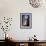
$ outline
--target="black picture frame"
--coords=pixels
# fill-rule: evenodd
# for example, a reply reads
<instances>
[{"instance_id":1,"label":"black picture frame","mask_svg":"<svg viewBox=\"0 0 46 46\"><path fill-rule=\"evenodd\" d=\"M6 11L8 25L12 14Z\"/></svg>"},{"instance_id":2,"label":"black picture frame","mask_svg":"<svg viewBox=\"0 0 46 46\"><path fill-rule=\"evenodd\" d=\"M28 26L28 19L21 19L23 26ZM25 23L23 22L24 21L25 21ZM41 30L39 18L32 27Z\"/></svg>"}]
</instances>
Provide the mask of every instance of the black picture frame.
<instances>
[{"instance_id":1,"label":"black picture frame","mask_svg":"<svg viewBox=\"0 0 46 46\"><path fill-rule=\"evenodd\" d=\"M32 27L32 13L20 13L20 28L23 29L31 29Z\"/></svg>"}]
</instances>

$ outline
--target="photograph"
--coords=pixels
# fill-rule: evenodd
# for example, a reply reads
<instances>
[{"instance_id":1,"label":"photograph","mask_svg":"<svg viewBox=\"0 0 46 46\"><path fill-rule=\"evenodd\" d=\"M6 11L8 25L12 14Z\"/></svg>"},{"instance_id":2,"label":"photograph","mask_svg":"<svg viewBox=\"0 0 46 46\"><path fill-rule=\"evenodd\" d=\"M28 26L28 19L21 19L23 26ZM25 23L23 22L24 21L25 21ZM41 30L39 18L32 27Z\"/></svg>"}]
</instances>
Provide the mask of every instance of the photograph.
<instances>
[{"instance_id":1,"label":"photograph","mask_svg":"<svg viewBox=\"0 0 46 46\"><path fill-rule=\"evenodd\" d=\"M31 30L32 26L32 13L20 13L20 28L23 29L29 29L30 28Z\"/></svg>"}]
</instances>

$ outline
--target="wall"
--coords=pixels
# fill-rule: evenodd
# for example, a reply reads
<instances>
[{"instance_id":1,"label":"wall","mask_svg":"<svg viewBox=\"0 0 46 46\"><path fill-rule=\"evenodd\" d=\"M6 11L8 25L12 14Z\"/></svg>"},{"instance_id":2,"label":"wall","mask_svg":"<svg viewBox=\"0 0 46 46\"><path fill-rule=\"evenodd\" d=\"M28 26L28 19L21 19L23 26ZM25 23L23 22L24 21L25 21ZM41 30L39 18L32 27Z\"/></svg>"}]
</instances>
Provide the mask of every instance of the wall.
<instances>
[{"instance_id":1,"label":"wall","mask_svg":"<svg viewBox=\"0 0 46 46\"><path fill-rule=\"evenodd\" d=\"M46 15L45 11L46 12L46 9L45 8L33 8L30 5L28 0L0 0L0 18L6 16L6 17L12 17L13 19L12 25L10 31L8 31L9 34L12 35L11 37L13 36L14 37L14 40L16 38L16 40L28 40L29 39L29 37L31 37L35 34L37 35L37 37L39 40L44 40L45 39L45 34L46 34L45 32L45 28L44 27L45 27L45 15ZM20 13L32 13L32 29L20 29ZM1 33L5 34L1 30L0 35L3 35ZM2 39L3 38L4 39L4 37L0 36L0 39ZM44 34L45 33L45 34Z\"/></svg>"}]
</instances>

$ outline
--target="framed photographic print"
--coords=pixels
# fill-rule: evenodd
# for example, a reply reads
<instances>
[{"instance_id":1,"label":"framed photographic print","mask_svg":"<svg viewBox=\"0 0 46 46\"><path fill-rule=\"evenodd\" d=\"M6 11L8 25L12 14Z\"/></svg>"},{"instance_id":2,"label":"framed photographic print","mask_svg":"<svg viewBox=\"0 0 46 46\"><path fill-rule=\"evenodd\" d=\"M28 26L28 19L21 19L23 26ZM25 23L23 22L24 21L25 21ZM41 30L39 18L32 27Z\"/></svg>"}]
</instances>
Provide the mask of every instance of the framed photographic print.
<instances>
[{"instance_id":1,"label":"framed photographic print","mask_svg":"<svg viewBox=\"0 0 46 46\"><path fill-rule=\"evenodd\" d=\"M31 29L32 27L32 13L20 13L20 28L23 29Z\"/></svg>"}]
</instances>

